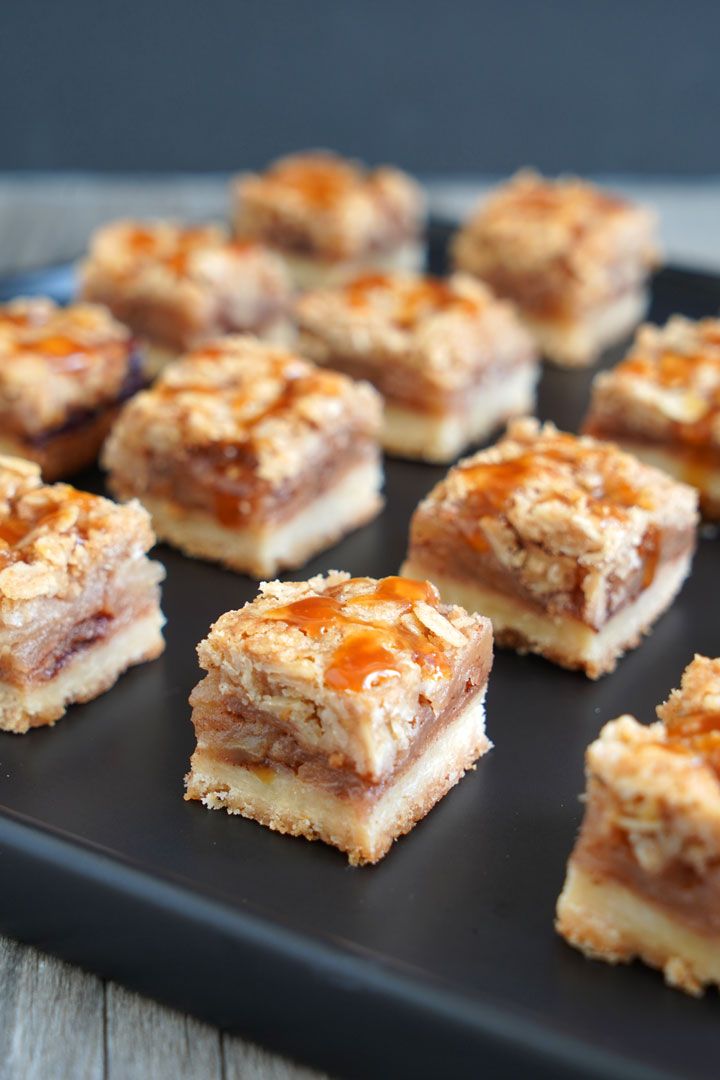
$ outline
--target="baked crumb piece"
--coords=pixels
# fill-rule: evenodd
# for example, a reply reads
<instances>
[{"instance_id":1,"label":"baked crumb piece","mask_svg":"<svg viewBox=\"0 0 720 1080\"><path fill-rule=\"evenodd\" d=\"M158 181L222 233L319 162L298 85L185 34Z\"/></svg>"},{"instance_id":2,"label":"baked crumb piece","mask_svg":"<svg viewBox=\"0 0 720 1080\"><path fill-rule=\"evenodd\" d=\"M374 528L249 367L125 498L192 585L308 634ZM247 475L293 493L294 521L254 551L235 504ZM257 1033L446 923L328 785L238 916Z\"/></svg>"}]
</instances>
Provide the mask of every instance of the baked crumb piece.
<instances>
[{"instance_id":1,"label":"baked crumb piece","mask_svg":"<svg viewBox=\"0 0 720 1080\"><path fill-rule=\"evenodd\" d=\"M637 644L671 602L688 573L694 550L698 517L696 492L611 445L559 432L553 425L525 419L510 423L506 434L496 445L460 462L417 508L411 523L408 557L401 573L433 579L444 598L491 617L497 643L536 653L563 666L580 669L593 678L613 670L620 655Z\"/></svg>"},{"instance_id":2,"label":"baked crumb piece","mask_svg":"<svg viewBox=\"0 0 720 1080\"><path fill-rule=\"evenodd\" d=\"M311 360L357 378L366 378L383 394L385 405L382 441L386 450L401 456L447 463L470 445L483 439L510 417L524 414L534 408L534 392L538 374L538 360L531 337L519 323L510 304L496 300L485 286L469 277L457 274L446 280L412 274L375 272L356 277L344 285L303 294L297 303L298 349Z\"/></svg>"},{"instance_id":3,"label":"baked crumb piece","mask_svg":"<svg viewBox=\"0 0 720 1080\"><path fill-rule=\"evenodd\" d=\"M47 480L68 476L93 463L121 404L147 383L142 355L129 331L100 306L80 302L61 309L50 298L21 298L0 306L0 453L26 458L39 463Z\"/></svg>"},{"instance_id":4,"label":"baked crumb piece","mask_svg":"<svg viewBox=\"0 0 720 1080\"><path fill-rule=\"evenodd\" d=\"M585 820L569 862L566 881L557 908L557 931L570 943L590 957L617 963L639 959L663 971L667 983L698 997L708 984L720 985L720 693L720 660L696 656L683 674L681 686L657 712L661 721L646 727L633 717L624 716L606 725L586 755L587 788Z\"/></svg>"},{"instance_id":5,"label":"baked crumb piece","mask_svg":"<svg viewBox=\"0 0 720 1080\"><path fill-rule=\"evenodd\" d=\"M381 420L381 400L371 386L316 367L290 352L238 335L213 342L166 369L152 389L137 396L123 412L106 445L103 458L112 491L122 499L138 497L152 515L157 535L190 555L210 559L258 577L271 576L283 568L296 567L378 513L381 506L382 467L377 439Z\"/></svg>"},{"instance_id":6,"label":"baked crumb piece","mask_svg":"<svg viewBox=\"0 0 720 1080\"><path fill-rule=\"evenodd\" d=\"M197 742L186 781L186 798L253 819L275 830L321 840L346 852L352 864L375 862L384 856L396 838L408 832L490 747L484 725L484 697L492 660L492 633L489 620L443 604L431 583L391 577L378 580L332 571L306 582L263 582L256 600L219 618L197 650L206 675L190 696Z\"/></svg>"},{"instance_id":7,"label":"baked crumb piece","mask_svg":"<svg viewBox=\"0 0 720 1080\"><path fill-rule=\"evenodd\" d=\"M572 176L549 181L532 171L522 171L484 200L456 236L452 249L455 266L484 280L500 295L514 301L546 357L564 366L582 366L594 362L604 348L622 339L640 321L647 307L647 277L659 262L655 216L648 210Z\"/></svg>"},{"instance_id":8,"label":"baked crumb piece","mask_svg":"<svg viewBox=\"0 0 720 1080\"><path fill-rule=\"evenodd\" d=\"M264 173L239 175L232 184L234 230L239 238L262 241L281 254L298 288L310 288L333 284L366 269L395 270L420 270L424 256L422 238L425 216L425 202L420 186L402 171L386 166L370 170L359 164L322 150L289 156L276 161Z\"/></svg>"},{"instance_id":9,"label":"baked crumb piece","mask_svg":"<svg viewBox=\"0 0 720 1080\"><path fill-rule=\"evenodd\" d=\"M0 730L21 733L40 725L51 725L64 714L69 703L91 700L112 686L127 667L157 657L165 648L161 631L164 621L159 606L159 584L165 574L162 567L145 556L155 541L147 514L137 502L122 508L101 497L82 492L66 484L44 485L37 464L18 458L4 457L0 459Z\"/></svg>"},{"instance_id":10,"label":"baked crumb piece","mask_svg":"<svg viewBox=\"0 0 720 1080\"><path fill-rule=\"evenodd\" d=\"M612 370L596 376L584 430L599 437L612 439L639 457L698 489L702 513L710 520L720 520L720 319L691 320L674 315L664 327L649 325L641 327L626 358Z\"/></svg>"},{"instance_id":11,"label":"baked crumb piece","mask_svg":"<svg viewBox=\"0 0 720 1080\"><path fill-rule=\"evenodd\" d=\"M234 241L220 226L185 226L166 220L142 221L122 220L100 227L91 238L88 256L80 268L80 292L85 298L103 303L142 340L155 373L163 364L221 334L248 333L280 343L290 340L292 331L288 315L292 289L282 261L259 243Z\"/></svg>"}]
</instances>

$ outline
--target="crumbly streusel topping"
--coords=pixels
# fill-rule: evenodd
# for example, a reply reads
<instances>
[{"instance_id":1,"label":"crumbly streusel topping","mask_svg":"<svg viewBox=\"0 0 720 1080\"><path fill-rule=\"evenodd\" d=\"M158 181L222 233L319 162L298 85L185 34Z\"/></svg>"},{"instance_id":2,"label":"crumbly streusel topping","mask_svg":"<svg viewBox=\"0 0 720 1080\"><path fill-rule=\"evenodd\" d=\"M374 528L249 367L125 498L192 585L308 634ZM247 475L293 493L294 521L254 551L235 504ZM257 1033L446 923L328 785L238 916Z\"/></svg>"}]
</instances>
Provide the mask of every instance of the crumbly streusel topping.
<instances>
[{"instance_id":1,"label":"crumbly streusel topping","mask_svg":"<svg viewBox=\"0 0 720 1080\"><path fill-rule=\"evenodd\" d=\"M125 408L106 445L105 461L108 468L122 472L124 453L128 447L140 447L161 458L222 449L224 469L229 472L251 459L255 477L277 485L302 474L324 449L332 435L353 431L359 437L376 439L381 423L381 399L369 384L355 382L335 372L322 370L288 351L273 347L250 337L236 336L213 341L165 370L153 388L136 396Z\"/></svg>"},{"instance_id":2,"label":"crumbly streusel topping","mask_svg":"<svg viewBox=\"0 0 720 1080\"><path fill-rule=\"evenodd\" d=\"M18 458L0 457L0 621L13 626L24 621L23 610L26 602L44 598L71 598L82 586L88 576L115 560L141 557L155 542L148 513L136 502L120 506L102 497L79 491L67 484L43 485L38 465Z\"/></svg>"},{"instance_id":3,"label":"crumbly streusel topping","mask_svg":"<svg viewBox=\"0 0 720 1080\"><path fill-rule=\"evenodd\" d=\"M38 435L63 424L78 411L91 410L116 400L121 393L128 377L134 348L129 331L112 317L106 309L95 304L77 303L62 309L49 299L39 297L16 300L0 307L0 414L7 429L26 435Z\"/></svg>"},{"instance_id":4,"label":"crumbly streusel topping","mask_svg":"<svg viewBox=\"0 0 720 1080\"><path fill-rule=\"evenodd\" d=\"M453 520L468 544L479 552L491 552L504 569L516 575L523 585L540 597L574 593L579 586L584 596L585 614L592 625L602 625L609 609L610 593L646 565L652 581L660 535L668 528L691 534L697 523L697 492L646 465L611 444L559 432L555 426L527 418L510 423L506 435L493 446L461 461L418 507L418 518Z\"/></svg>"},{"instance_id":5,"label":"crumbly streusel topping","mask_svg":"<svg viewBox=\"0 0 720 1080\"><path fill-rule=\"evenodd\" d=\"M238 611L227 612L214 624L207 639L197 647L201 665L208 671L219 671L225 687L241 686L253 702L306 733L303 738L348 754L362 770L379 776L412 741L419 706L429 704L436 714L441 710L453 677L480 638L491 638L489 620L443 604L433 584L400 578L352 578L346 573L331 571L327 577L317 576L305 582L263 582L258 597Z\"/></svg>"},{"instance_id":6,"label":"crumbly streusel topping","mask_svg":"<svg viewBox=\"0 0 720 1080\"><path fill-rule=\"evenodd\" d=\"M488 288L473 278L459 274L443 280L423 275L367 273L340 287L319 290L302 295L295 306L302 344L312 358L332 364L333 355L381 366L389 363L411 369L424 379L444 389L460 387L482 369L535 359L533 341L518 321L511 306L495 298Z\"/></svg>"},{"instance_id":7,"label":"crumbly streusel topping","mask_svg":"<svg viewBox=\"0 0 720 1080\"><path fill-rule=\"evenodd\" d=\"M263 173L240 175L233 183L234 222L237 235L261 238L280 248L331 260L355 258L376 250L387 249L402 241L418 237L424 220L424 199L420 186L406 174L396 168L382 167L372 170L328 152L315 152L289 156L278 160Z\"/></svg>"},{"instance_id":8,"label":"crumbly streusel topping","mask_svg":"<svg viewBox=\"0 0 720 1080\"><path fill-rule=\"evenodd\" d=\"M649 325L641 327L626 358L612 370L597 375L587 425L653 439L678 441L689 446L720 448L720 319L705 319L697 322L675 315L664 327Z\"/></svg>"},{"instance_id":9,"label":"crumbly streusel topping","mask_svg":"<svg viewBox=\"0 0 720 1080\"><path fill-rule=\"evenodd\" d=\"M455 245L457 267L481 274L483 267L499 263L519 273L535 273L558 266L563 270L565 288L600 296L617 291L626 283L644 275L658 260L655 217L650 211L573 176L550 180L526 169L495 190L483 201L458 234Z\"/></svg>"},{"instance_id":10,"label":"crumbly streusel topping","mask_svg":"<svg viewBox=\"0 0 720 1080\"><path fill-rule=\"evenodd\" d=\"M286 308L292 291L283 262L259 244L232 240L224 229L214 226L184 226L171 221L118 221L102 226L91 239L88 257L79 271L82 295L106 303L132 326L141 319L138 332L146 333L149 325L159 337L164 329L169 340L176 335L178 348L189 348L214 335L234 329L254 329ZM168 309L180 327L164 328ZM153 322L148 314L154 307L157 318Z\"/></svg>"}]
</instances>

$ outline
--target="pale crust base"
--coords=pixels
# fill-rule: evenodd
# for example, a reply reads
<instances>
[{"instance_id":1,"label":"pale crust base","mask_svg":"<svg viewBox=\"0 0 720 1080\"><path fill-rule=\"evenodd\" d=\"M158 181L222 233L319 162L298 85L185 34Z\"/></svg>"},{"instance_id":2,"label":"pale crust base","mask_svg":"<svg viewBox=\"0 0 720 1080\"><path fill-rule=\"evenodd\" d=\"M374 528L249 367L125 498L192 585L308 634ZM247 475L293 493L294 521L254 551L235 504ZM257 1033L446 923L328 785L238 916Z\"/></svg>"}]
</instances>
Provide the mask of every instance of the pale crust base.
<instances>
[{"instance_id":1,"label":"pale crust base","mask_svg":"<svg viewBox=\"0 0 720 1080\"><path fill-rule=\"evenodd\" d=\"M148 612L101 641L85 648L54 677L33 687L22 688L0 683L0 730L15 733L24 733L34 727L52 725L63 716L69 704L90 701L113 686L121 674L131 666L154 659L163 652L165 645L162 634L164 619L158 607Z\"/></svg>"},{"instance_id":2,"label":"pale crust base","mask_svg":"<svg viewBox=\"0 0 720 1080\"><path fill-rule=\"evenodd\" d=\"M388 272L420 272L424 266L426 254L424 243L412 241L387 252L371 254L365 258L349 261L330 262L310 257L295 255L278 248L272 250L283 259L295 288L300 291L336 286L361 273L369 271Z\"/></svg>"},{"instance_id":3,"label":"pale crust base","mask_svg":"<svg viewBox=\"0 0 720 1080\"><path fill-rule=\"evenodd\" d=\"M35 444L7 433L0 434L0 454L19 457L36 462L40 466L44 482L51 482L69 477L96 462L101 447L120 410L120 406L111 406L81 426L51 437L43 444Z\"/></svg>"},{"instance_id":4,"label":"pale crust base","mask_svg":"<svg viewBox=\"0 0 720 1080\"><path fill-rule=\"evenodd\" d=\"M396 839L409 832L462 777L491 746L485 734L484 688L453 722L440 730L415 761L373 801L343 798L325 789L301 780L292 772L250 768L218 762L199 747L191 758L191 770L186 779L186 800L201 800L205 806L253 819L275 831L326 842L347 853L350 864L358 865L377 862L386 854Z\"/></svg>"},{"instance_id":5,"label":"pale crust base","mask_svg":"<svg viewBox=\"0 0 720 1080\"><path fill-rule=\"evenodd\" d=\"M470 445L484 440L508 419L534 412L535 388L538 376L538 367L534 364L522 364L498 379L468 391L465 408L439 417L385 400L384 425L381 439L384 449L390 454L437 463L446 463L453 460Z\"/></svg>"},{"instance_id":6,"label":"pale crust base","mask_svg":"<svg viewBox=\"0 0 720 1080\"><path fill-rule=\"evenodd\" d=\"M720 521L720 468L716 469L693 462L692 458L683 453L683 448L679 448L677 454L670 444L663 447L640 440L636 441L626 437L610 434L606 437L622 448L646 463L663 471L677 479L694 487L699 491L701 511L706 520Z\"/></svg>"},{"instance_id":7,"label":"pale crust base","mask_svg":"<svg viewBox=\"0 0 720 1080\"><path fill-rule=\"evenodd\" d=\"M631 962L635 957L664 972L666 983L699 997L707 984L720 985L720 939L697 933L634 891L609 878L600 878L570 861L563 890L558 901L556 929L566 941L592 959L600 959L612 964Z\"/></svg>"},{"instance_id":8,"label":"pale crust base","mask_svg":"<svg viewBox=\"0 0 720 1080\"><path fill-rule=\"evenodd\" d=\"M671 603L689 572L691 553L660 566L652 584L633 601L619 611L598 631L570 617L538 613L511 596L501 594L475 582L461 581L439 574L416 558L408 558L399 572L405 577L421 579L429 578L438 588L444 601L481 613L492 620L495 644L514 648L521 653L534 652L566 668L583 670L592 679L615 670L618 659L627 651L637 646L659 616Z\"/></svg>"},{"instance_id":9,"label":"pale crust base","mask_svg":"<svg viewBox=\"0 0 720 1080\"><path fill-rule=\"evenodd\" d=\"M276 525L270 524L254 528L225 526L207 514L149 494L142 493L141 501L151 515L156 536L178 548L187 555L221 563L231 569L248 574L260 580L275 577L280 570L300 567L314 555L326 549L348 533L372 520L381 510L384 501L379 493L382 483L382 466L378 461L362 463L346 472L338 483L305 506L293 517ZM124 492L120 484L117 493L122 497L132 497L133 491Z\"/></svg>"},{"instance_id":10,"label":"pale crust base","mask_svg":"<svg viewBox=\"0 0 720 1080\"><path fill-rule=\"evenodd\" d=\"M520 312L522 320L535 339L543 355L549 360L561 366L572 367L583 367L594 363L605 348L624 339L642 319L648 307L649 295L646 289L624 294L598 311L574 321L565 320L541 319Z\"/></svg>"}]
</instances>

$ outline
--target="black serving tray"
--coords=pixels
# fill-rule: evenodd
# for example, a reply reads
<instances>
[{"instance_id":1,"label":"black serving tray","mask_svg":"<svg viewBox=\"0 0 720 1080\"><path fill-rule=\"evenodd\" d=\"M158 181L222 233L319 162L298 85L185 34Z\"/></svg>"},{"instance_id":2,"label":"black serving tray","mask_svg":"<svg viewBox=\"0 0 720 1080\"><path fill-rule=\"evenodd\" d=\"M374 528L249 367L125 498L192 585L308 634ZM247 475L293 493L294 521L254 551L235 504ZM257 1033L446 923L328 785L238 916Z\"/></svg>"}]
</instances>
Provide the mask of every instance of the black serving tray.
<instances>
[{"instance_id":1,"label":"black serving tray","mask_svg":"<svg viewBox=\"0 0 720 1080\"><path fill-rule=\"evenodd\" d=\"M182 801L182 781L194 741L186 698L200 675L193 650L217 615L253 597L256 586L248 579L158 548L168 574L164 590L168 650L160 660L133 670L97 701L72 709L56 728L18 737L0 736L0 930L296 1058L345 1076L716 1077L720 1005L714 992L697 1001L665 987L660 975L639 965L615 968L587 961L555 936L552 915L580 817L584 750L606 720L629 711L648 721L695 652L720 655L717 541L707 535L701 542L691 577L678 600L641 647L621 662L616 673L596 683L532 657L498 654L488 696L489 732L496 746L445 800L375 868L351 869L334 849L274 834L254 823ZM415 504L442 475L443 469L389 460L386 511L379 519L311 563L297 578L334 567L376 576L395 572L404 556L408 521ZM652 317L714 315L720 304L720 278L668 267L654 281ZM585 410L592 373L545 369L538 413L573 431ZM45 290L66 300L72 289L71 267L57 267L0 283L0 297ZM438 225L432 231L432 267L442 271L448 230ZM99 474L79 476L78 485L102 491Z\"/></svg>"}]
</instances>

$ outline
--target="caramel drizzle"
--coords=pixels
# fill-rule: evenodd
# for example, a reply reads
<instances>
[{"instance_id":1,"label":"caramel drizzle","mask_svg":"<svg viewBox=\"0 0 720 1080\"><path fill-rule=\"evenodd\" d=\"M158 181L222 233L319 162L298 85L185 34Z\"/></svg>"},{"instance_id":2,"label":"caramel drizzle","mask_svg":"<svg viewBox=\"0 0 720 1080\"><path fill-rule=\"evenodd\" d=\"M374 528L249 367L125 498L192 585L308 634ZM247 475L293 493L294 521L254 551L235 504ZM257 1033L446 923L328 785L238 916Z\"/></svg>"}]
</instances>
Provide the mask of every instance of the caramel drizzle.
<instances>
[{"instance_id":1,"label":"caramel drizzle","mask_svg":"<svg viewBox=\"0 0 720 1080\"><path fill-rule=\"evenodd\" d=\"M326 209L334 207L350 191L360 186L361 182L354 169L340 161L319 158L279 162L272 167L262 178L264 182L291 190L299 196L303 201L317 209Z\"/></svg>"},{"instance_id":2,"label":"caramel drizzle","mask_svg":"<svg viewBox=\"0 0 720 1080\"><path fill-rule=\"evenodd\" d=\"M468 507L477 523L467 537L477 551L488 551L490 546L481 524L483 518L497 518L502 516L509 499L516 489L564 466L574 469L583 461L601 460L601 453L580 445L572 436L559 434L551 441L545 441L541 446L524 451L512 459L495 462L481 461L459 467L464 478L470 481ZM595 491L588 492L581 489L569 491L550 488L538 496L538 505L550 501L559 501L570 507L582 504L601 520L627 520L629 510L635 506L648 510L654 509L654 502L647 491L637 488L622 479L604 476ZM644 567L644 586L648 586L654 578L659 558L659 535L655 526L650 526L640 544L639 551Z\"/></svg>"},{"instance_id":3,"label":"caramel drizzle","mask_svg":"<svg viewBox=\"0 0 720 1080\"><path fill-rule=\"evenodd\" d=\"M56 505L36 516L28 519L12 513L0 520L0 568L22 559L24 553L23 544L30 534L42 530L48 532L52 530L63 509L63 505ZM69 488L64 496L64 503L72 502L78 504L81 511L89 511L94 501L94 496L84 492Z\"/></svg>"},{"instance_id":4,"label":"caramel drizzle","mask_svg":"<svg viewBox=\"0 0 720 1080\"><path fill-rule=\"evenodd\" d=\"M689 753L701 756L713 771L720 777L720 713L692 712L684 715L674 716L665 721L666 737L665 746L679 753Z\"/></svg>"},{"instance_id":5,"label":"caramel drizzle","mask_svg":"<svg viewBox=\"0 0 720 1080\"><path fill-rule=\"evenodd\" d=\"M433 675L448 675L450 668L443 650L434 645L420 628L415 632L400 625L390 627L384 622L377 622L362 615L354 615L349 609L354 605L372 608L390 601L400 605L399 615L409 611L415 602L422 601L437 608L437 593L430 583L389 576L379 582L372 592L355 596L344 602L336 598L338 590L364 579L354 579L321 595L309 596L269 612L266 617L298 628L311 639L320 639L332 628L342 628L343 639L334 651L326 668L324 678L325 685L335 690L358 692L372 684L377 677L386 678L400 676L401 670L397 661L397 653L408 655Z\"/></svg>"},{"instance_id":6,"label":"caramel drizzle","mask_svg":"<svg viewBox=\"0 0 720 1080\"><path fill-rule=\"evenodd\" d=\"M617 366L616 371L621 375L628 375L648 380L666 389L686 390L690 394L695 393L704 398L706 407L703 415L694 421L672 421L671 430L674 438L687 444L703 446L713 441L713 429L720 414L720 357L700 352L684 354L665 350L658 357L641 354L632 354ZM717 378L717 385L708 391L695 386L698 371L712 369ZM720 331L714 333L709 328L703 331L703 338L708 345L716 347L720 344Z\"/></svg>"},{"instance_id":7,"label":"caramel drizzle","mask_svg":"<svg viewBox=\"0 0 720 1080\"><path fill-rule=\"evenodd\" d=\"M249 242L235 241L219 245L214 235L204 226L188 227L167 233L136 225L128 233L127 244L131 252L147 262L156 262L178 277L188 275L192 254L203 248L221 246L229 251L244 252L255 246Z\"/></svg>"},{"instance_id":8,"label":"caramel drizzle","mask_svg":"<svg viewBox=\"0 0 720 1080\"><path fill-rule=\"evenodd\" d=\"M398 327L407 329L416 325L423 316L453 310L472 315L478 313L479 304L470 298L459 295L443 280L428 276L408 284L381 273L369 273L356 278L345 286L344 291L348 306L357 309L364 309L368 307L373 293L384 292L390 295L395 302L395 310L392 315L392 320Z\"/></svg>"}]
</instances>

